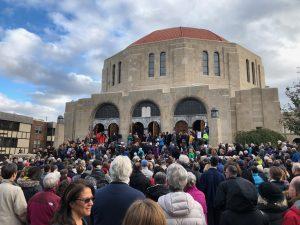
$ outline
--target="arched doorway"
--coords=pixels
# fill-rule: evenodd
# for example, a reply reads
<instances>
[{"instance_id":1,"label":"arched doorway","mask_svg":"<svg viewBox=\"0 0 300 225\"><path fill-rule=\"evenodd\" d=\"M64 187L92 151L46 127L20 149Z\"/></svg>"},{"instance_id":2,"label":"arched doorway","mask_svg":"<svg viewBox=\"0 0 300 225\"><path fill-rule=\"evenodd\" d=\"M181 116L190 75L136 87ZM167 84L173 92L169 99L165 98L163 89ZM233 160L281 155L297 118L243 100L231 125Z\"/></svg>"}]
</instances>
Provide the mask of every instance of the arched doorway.
<instances>
[{"instance_id":1,"label":"arched doorway","mask_svg":"<svg viewBox=\"0 0 300 225\"><path fill-rule=\"evenodd\" d=\"M183 133L188 132L188 123L186 121L180 120L182 121L178 121L175 125L175 129L176 133Z\"/></svg>"},{"instance_id":2,"label":"arched doorway","mask_svg":"<svg viewBox=\"0 0 300 225\"><path fill-rule=\"evenodd\" d=\"M118 135L119 131L119 126L115 123L111 123L108 127L108 133L109 137L110 137L115 134L116 135Z\"/></svg>"},{"instance_id":3,"label":"arched doorway","mask_svg":"<svg viewBox=\"0 0 300 225\"><path fill-rule=\"evenodd\" d=\"M141 122L137 122L133 124L132 127L132 133L133 135L137 133L137 135L141 138L144 134L144 126Z\"/></svg>"},{"instance_id":4,"label":"arched doorway","mask_svg":"<svg viewBox=\"0 0 300 225\"><path fill-rule=\"evenodd\" d=\"M105 129L103 124L101 123L97 123L99 124L96 124L93 130L93 133L96 134L102 132L103 133Z\"/></svg>"},{"instance_id":5,"label":"arched doorway","mask_svg":"<svg viewBox=\"0 0 300 225\"><path fill-rule=\"evenodd\" d=\"M100 131L105 133L106 135L111 136L111 134L115 133L117 134L119 130L118 126L119 122L119 111L117 107L114 104L106 102L98 106L95 110L93 125L101 124L101 126ZM109 127L112 124L116 124L114 125L109 128ZM96 134L95 131L94 134Z\"/></svg>"},{"instance_id":6,"label":"arched doorway","mask_svg":"<svg viewBox=\"0 0 300 225\"><path fill-rule=\"evenodd\" d=\"M181 100L176 104L174 111L174 117L175 131L180 130L186 130L191 129L195 131L204 131L205 127L207 123L207 111L205 106L201 101L197 99L192 97L188 97ZM179 121L185 121L186 123L185 125L181 122ZM187 127L186 129L186 125L187 123Z\"/></svg>"},{"instance_id":7,"label":"arched doorway","mask_svg":"<svg viewBox=\"0 0 300 225\"><path fill-rule=\"evenodd\" d=\"M205 129L205 122L202 120L196 120L193 124L193 129L196 133L198 131L203 132Z\"/></svg>"},{"instance_id":8,"label":"arched doorway","mask_svg":"<svg viewBox=\"0 0 300 225\"><path fill-rule=\"evenodd\" d=\"M152 134L152 136L156 137L158 136L160 131L160 127L158 123L155 121L153 121L149 123L148 128L148 132Z\"/></svg>"},{"instance_id":9,"label":"arched doorway","mask_svg":"<svg viewBox=\"0 0 300 225\"><path fill-rule=\"evenodd\" d=\"M157 133L159 132L160 114L160 110L157 104L149 100L146 100L139 102L133 107L132 112L132 123L134 124L132 127L132 131L133 135L136 131L139 135L140 138L144 135L144 131L150 131L152 134L153 132ZM150 123L155 121L157 123L151 125L153 126L149 126Z\"/></svg>"}]
</instances>

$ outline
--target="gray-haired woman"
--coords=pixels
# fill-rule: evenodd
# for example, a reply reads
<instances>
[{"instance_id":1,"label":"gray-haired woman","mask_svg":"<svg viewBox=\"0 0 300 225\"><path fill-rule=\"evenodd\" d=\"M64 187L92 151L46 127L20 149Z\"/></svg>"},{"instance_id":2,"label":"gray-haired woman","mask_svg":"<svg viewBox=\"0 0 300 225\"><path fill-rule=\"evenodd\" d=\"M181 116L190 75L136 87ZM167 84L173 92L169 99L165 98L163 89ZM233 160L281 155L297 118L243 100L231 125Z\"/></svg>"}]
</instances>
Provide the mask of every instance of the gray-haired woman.
<instances>
[{"instance_id":1,"label":"gray-haired woman","mask_svg":"<svg viewBox=\"0 0 300 225\"><path fill-rule=\"evenodd\" d=\"M187 171L179 164L175 163L170 165L167 169L167 182L169 185L170 193L160 197L158 200L158 204L164 209L165 215L167 219L167 223L170 225L177 224L187 224L206 225L206 222L202 207L197 201L195 201L191 195L183 191L187 183L187 179L188 175Z\"/></svg>"}]
</instances>

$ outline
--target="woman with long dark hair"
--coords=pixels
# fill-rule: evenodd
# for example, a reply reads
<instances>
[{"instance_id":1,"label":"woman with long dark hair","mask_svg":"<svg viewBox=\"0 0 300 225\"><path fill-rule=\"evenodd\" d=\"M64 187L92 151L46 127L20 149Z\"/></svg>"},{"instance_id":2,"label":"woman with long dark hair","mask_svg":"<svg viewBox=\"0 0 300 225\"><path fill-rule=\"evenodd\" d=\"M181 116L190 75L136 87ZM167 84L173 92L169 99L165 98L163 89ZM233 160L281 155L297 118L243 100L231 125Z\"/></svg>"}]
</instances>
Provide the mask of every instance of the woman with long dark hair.
<instances>
[{"instance_id":1,"label":"woman with long dark hair","mask_svg":"<svg viewBox=\"0 0 300 225\"><path fill-rule=\"evenodd\" d=\"M78 181L70 183L66 189L61 199L61 204L60 209L56 212L52 221L52 224L57 225L85 225L87 224L83 217L89 217L91 213L91 209L93 205L94 197L94 190L92 186L83 180L78 180Z\"/></svg>"}]
</instances>

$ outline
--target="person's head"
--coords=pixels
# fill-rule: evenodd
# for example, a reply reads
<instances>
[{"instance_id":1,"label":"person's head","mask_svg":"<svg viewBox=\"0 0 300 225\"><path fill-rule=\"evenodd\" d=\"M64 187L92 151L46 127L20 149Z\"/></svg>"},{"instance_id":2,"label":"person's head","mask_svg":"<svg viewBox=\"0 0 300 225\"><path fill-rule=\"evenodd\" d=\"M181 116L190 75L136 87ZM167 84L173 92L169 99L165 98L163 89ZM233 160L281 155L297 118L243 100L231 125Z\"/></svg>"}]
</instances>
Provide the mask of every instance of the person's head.
<instances>
[{"instance_id":1,"label":"person's head","mask_svg":"<svg viewBox=\"0 0 300 225\"><path fill-rule=\"evenodd\" d=\"M187 176L188 176L187 172L183 166L177 163L172 163L167 169L167 182L169 186L169 189L174 192L177 191L183 191L187 183Z\"/></svg>"},{"instance_id":2,"label":"person's head","mask_svg":"<svg viewBox=\"0 0 300 225\"><path fill-rule=\"evenodd\" d=\"M300 163L293 163L292 168L292 172L295 176L296 175L300 174Z\"/></svg>"},{"instance_id":3,"label":"person's head","mask_svg":"<svg viewBox=\"0 0 300 225\"><path fill-rule=\"evenodd\" d=\"M51 170L51 172L58 171L58 166L54 164L52 164L50 168Z\"/></svg>"},{"instance_id":4,"label":"person's head","mask_svg":"<svg viewBox=\"0 0 300 225\"><path fill-rule=\"evenodd\" d=\"M92 163L93 168L99 168L101 165L101 161L96 159L96 161L95 159Z\"/></svg>"},{"instance_id":5,"label":"person's head","mask_svg":"<svg viewBox=\"0 0 300 225\"><path fill-rule=\"evenodd\" d=\"M262 199L268 203L274 204L277 203L277 204L282 202L285 200L284 195L278 186L273 183L269 182L265 182L260 185L259 184L258 190L260 198L262 198ZM258 200L261 201L260 199Z\"/></svg>"},{"instance_id":6,"label":"person's head","mask_svg":"<svg viewBox=\"0 0 300 225\"><path fill-rule=\"evenodd\" d=\"M76 170L77 174L82 174L83 173L85 169L83 165L79 164L78 166L77 164Z\"/></svg>"},{"instance_id":7,"label":"person's head","mask_svg":"<svg viewBox=\"0 0 300 225\"><path fill-rule=\"evenodd\" d=\"M167 225L166 219L163 211L157 203L149 199L144 199L146 200L138 200L133 203L129 208L127 211L123 221L122 225L154 225L152 224L159 225Z\"/></svg>"},{"instance_id":8,"label":"person's head","mask_svg":"<svg viewBox=\"0 0 300 225\"><path fill-rule=\"evenodd\" d=\"M225 174L226 178L230 178L237 177L238 173L237 167L233 165L228 165L230 166L227 166L225 170Z\"/></svg>"},{"instance_id":9,"label":"person's head","mask_svg":"<svg viewBox=\"0 0 300 225\"><path fill-rule=\"evenodd\" d=\"M53 173L49 173L44 177L43 181L43 185L44 189L52 189L56 187L59 181L59 176L58 178L57 174Z\"/></svg>"},{"instance_id":10,"label":"person's head","mask_svg":"<svg viewBox=\"0 0 300 225\"><path fill-rule=\"evenodd\" d=\"M1 175L3 179L8 179L15 180L15 179L17 175L17 165L14 163L7 163L9 164L5 164L1 169Z\"/></svg>"},{"instance_id":11,"label":"person's head","mask_svg":"<svg viewBox=\"0 0 300 225\"><path fill-rule=\"evenodd\" d=\"M141 171L142 167L141 168L141 163L139 162L135 162L133 165L133 172Z\"/></svg>"},{"instance_id":12,"label":"person's head","mask_svg":"<svg viewBox=\"0 0 300 225\"><path fill-rule=\"evenodd\" d=\"M294 177L289 186L288 193L289 197L292 199L296 198L296 197L300 196L300 178L298 177Z\"/></svg>"},{"instance_id":13,"label":"person's head","mask_svg":"<svg viewBox=\"0 0 300 225\"><path fill-rule=\"evenodd\" d=\"M182 165L188 165L190 160L189 159L187 155L181 154L179 157L178 162Z\"/></svg>"},{"instance_id":14,"label":"person's head","mask_svg":"<svg viewBox=\"0 0 300 225\"><path fill-rule=\"evenodd\" d=\"M156 184L160 184L162 185L166 184L166 174L163 172L157 172L154 176L155 185Z\"/></svg>"},{"instance_id":15,"label":"person's head","mask_svg":"<svg viewBox=\"0 0 300 225\"><path fill-rule=\"evenodd\" d=\"M272 166L269 171L270 175L270 179L272 179L276 181L280 181L283 175L283 173L282 169L278 167Z\"/></svg>"},{"instance_id":16,"label":"person's head","mask_svg":"<svg viewBox=\"0 0 300 225\"><path fill-rule=\"evenodd\" d=\"M210 163L212 167L217 167L217 166L219 162L219 158L215 156L213 156L212 158L211 156Z\"/></svg>"},{"instance_id":17,"label":"person's head","mask_svg":"<svg viewBox=\"0 0 300 225\"><path fill-rule=\"evenodd\" d=\"M32 180L37 180L38 182L41 178L42 172L40 168L35 166L29 168L27 173L28 177Z\"/></svg>"},{"instance_id":18,"label":"person's head","mask_svg":"<svg viewBox=\"0 0 300 225\"><path fill-rule=\"evenodd\" d=\"M141 165L144 169L145 168L148 166L148 161L144 159L144 160L141 161Z\"/></svg>"},{"instance_id":19,"label":"person's head","mask_svg":"<svg viewBox=\"0 0 300 225\"><path fill-rule=\"evenodd\" d=\"M78 181L70 183L63 193L61 200L61 204L60 209L55 214L53 221L53 223L62 224L75 224L74 216L81 218L86 217L90 215L93 204L94 197L93 194L93 188L87 183L83 180L78 180Z\"/></svg>"},{"instance_id":20,"label":"person's head","mask_svg":"<svg viewBox=\"0 0 300 225\"><path fill-rule=\"evenodd\" d=\"M45 173L49 173L51 168L50 167L49 163L48 165L47 163L44 167L44 171Z\"/></svg>"},{"instance_id":21,"label":"person's head","mask_svg":"<svg viewBox=\"0 0 300 225\"><path fill-rule=\"evenodd\" d=\"M192 172L188 172L187 183L186 188L190 188L193 187L196 183L196 177Z\"/></svg>"},{"instance_id":22,"label":"person's head","mask_svg":"<svg viewBox=\"0 0 300 225\"><path fill-rule=\"evenodd\" d=\"M129 178L132 172L132 167L130 159L126 156L123 156L119 155L112 161L109 172L110 172L110 174L112 181L127 183L128 185L129 181Z\"/></svg>"}]
</instances>

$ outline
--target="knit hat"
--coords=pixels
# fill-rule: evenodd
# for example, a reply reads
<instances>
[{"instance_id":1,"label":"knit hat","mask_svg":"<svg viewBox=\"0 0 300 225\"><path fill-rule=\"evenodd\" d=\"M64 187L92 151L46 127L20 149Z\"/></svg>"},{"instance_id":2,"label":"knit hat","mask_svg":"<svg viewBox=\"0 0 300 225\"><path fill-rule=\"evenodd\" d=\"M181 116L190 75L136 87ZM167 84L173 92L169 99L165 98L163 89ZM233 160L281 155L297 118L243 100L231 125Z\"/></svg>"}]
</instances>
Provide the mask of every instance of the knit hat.
<instances>
[{"instance_id":1,"label":"knit hat","mask_svg":"<svg viewBox=\"0 0 300 225\"><path fill-rule=\"evenodd\" d=\"M148 163L148 161L146 160L142 160L141 163L142 168L143 167L147 167Z\"/></svg>"},{"instance_id":2,"label":"knit hat","mask_svg":"<svg viewBox=\"0 0 300 225\"><path fill-rule=\"evenodd\" d=\"M282 201L284 200L284 196L282 192L279 187L274 184L275 183L268 182L264 182L258 187L258 191L261 197L269 202L273 203Z\"/></svg>"}]
</instances>

